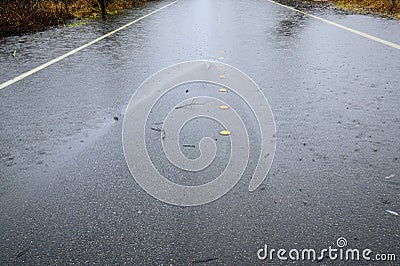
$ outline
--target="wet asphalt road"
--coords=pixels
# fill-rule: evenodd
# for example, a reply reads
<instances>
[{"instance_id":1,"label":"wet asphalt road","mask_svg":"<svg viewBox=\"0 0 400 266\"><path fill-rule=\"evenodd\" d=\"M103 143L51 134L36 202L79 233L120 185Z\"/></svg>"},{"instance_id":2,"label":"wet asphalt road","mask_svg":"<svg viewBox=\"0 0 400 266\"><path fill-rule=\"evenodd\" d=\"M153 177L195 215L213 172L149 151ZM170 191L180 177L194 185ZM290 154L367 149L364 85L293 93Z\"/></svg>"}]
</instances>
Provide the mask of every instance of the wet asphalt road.
<instances>
[{"instance_id":1,"label":"wet asphalt road","mask_svg":"<svg viewBox=\"0 0 400 266\"><path fill-rule=\"evenodd\" d=\"M228 0L181 0L175 4L35 74L0 91L0 264L80 264L189 265L255 265L268 263L257 259L257 251L266 244L271 248L298 249L313 248L317 250L335 246L338 237L346 237L349 248L371 249L374 253L396 253L397 263L361 262L354 265L398 265L400 258L400 217L386 211L400 212L400 63L400 51L361 37L263 0L237 2ZM196 207L180 207L164 204L143 191L131 176L124 159L121 136L124 111L134 91L149 75L172 64L190 60L205 59L216 60L224 56L223 61L244 71L261 87L268 100L275 117L277 150L269 176L257 190L248 193L252 162L239 183L226 195L213 203ZM78 27L62 27L35 34L1 40L0 82L4 82L168 3L161 1L105 21L93 21ZM299 6L308 12L395 43L400 43L399 21L367 16L345 14L328 6ZM218 135L218 126L209 120L187 125L182 132L182 141L191 144L206 136L218 138L218 146L222 151L217 156L215 169L188 180L174 180L195 184L206 182L225 165L228 139ZM161 172L170 167L160 153L159 132L149 130L149 139L151 143L150 154ZM160 105L148 123L157 123L169 110ZM181 87L166 102L186 98L186 87ZM254 122L243 107L249 132L255 131ZM346 264L326 258L318 262L302 262L306 264ZM260 134L253 132L250 144L258 146ZM190 157L198 157L198 149L183 150ZM189 87L191 97L201 91L201 86ZM293 262L275 260L268 264L285 265ZM228 94L225 99L235 103L235 98ZM9 55L15 48L17 52L15 58ZM253 147L250 158L259 151Z\"/></svg>"}]
</instances>

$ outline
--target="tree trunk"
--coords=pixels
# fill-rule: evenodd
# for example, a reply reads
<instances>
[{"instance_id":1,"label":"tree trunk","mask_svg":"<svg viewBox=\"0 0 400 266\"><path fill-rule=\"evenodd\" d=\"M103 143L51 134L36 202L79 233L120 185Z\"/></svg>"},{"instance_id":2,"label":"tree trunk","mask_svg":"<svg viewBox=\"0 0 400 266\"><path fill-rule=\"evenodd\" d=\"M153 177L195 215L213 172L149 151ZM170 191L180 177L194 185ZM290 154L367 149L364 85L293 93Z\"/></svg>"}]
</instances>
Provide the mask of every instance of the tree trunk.
<instances>
[{"instance_id":1,"label":"tree trunk","mask_svg":"<svg viewBox=\"0 0 400 266\"><path fill-rule=\"evenodd\" d=\"M100 2L100 4L102 16L103 19L106 19L107 15L106 13L106 9L105 0L99 0Z\"/></svg>"}]
</instances>

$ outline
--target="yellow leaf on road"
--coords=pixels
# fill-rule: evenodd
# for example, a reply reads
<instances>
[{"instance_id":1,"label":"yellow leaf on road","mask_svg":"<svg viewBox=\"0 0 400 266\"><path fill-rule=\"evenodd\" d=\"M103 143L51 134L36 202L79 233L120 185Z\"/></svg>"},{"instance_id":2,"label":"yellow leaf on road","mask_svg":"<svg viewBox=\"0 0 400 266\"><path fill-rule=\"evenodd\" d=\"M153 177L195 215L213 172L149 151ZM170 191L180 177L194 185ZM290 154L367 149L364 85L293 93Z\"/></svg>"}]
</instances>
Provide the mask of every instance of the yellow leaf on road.
<instances>
[{"instance_id":1,"label":"yellow leaf on road","mask_svg":"<svg viewBox=\"0 0 400 266\"><path fill-rule=\"evenodd\" d=\"M222 130L224 131L220 131L220 134L224 136L226 136L230 135L230 132L227 130Z\"/></svg>"}]
</instances>

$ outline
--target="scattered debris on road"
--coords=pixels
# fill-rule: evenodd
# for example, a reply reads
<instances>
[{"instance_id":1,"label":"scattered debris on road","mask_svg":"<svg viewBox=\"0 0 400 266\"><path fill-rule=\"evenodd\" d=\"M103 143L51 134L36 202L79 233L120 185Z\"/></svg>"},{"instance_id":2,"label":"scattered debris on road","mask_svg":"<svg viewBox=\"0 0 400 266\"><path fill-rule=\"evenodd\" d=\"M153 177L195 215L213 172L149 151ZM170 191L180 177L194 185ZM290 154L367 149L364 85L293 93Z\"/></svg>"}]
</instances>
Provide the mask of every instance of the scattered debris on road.
<instances>
[{"instance_id":1,"label":"scattered debris on road","mask_svg":"<svg viewBox=\"0 0 400 266\"><path fill-rule=\"evenodd\" d=\"M386 210L386 212L388 212L390 214L397 216L399 216L399 213L395 212L396 211Z\"/></svg>"},{"instance_id":2,"label":"scattered debris on road","mask_svg":"<svg viewBox=\"0 0 400 266\"><path fill-rule=\"evenodd\" d=\"M392 174L390 175L385 177L385 179L390 179L394 177L396 175Z\"/></svg>"},{"instance_id":3,"label":"scattered debris on road","mask_svg":"<svg viewBox=\"0 0 400 266\"><path fill-rule=\"evenodd\" d=\"M183 147L186 148L195 148L196 146L192 144L183 144Z\"/></svg>"}]
</instances>

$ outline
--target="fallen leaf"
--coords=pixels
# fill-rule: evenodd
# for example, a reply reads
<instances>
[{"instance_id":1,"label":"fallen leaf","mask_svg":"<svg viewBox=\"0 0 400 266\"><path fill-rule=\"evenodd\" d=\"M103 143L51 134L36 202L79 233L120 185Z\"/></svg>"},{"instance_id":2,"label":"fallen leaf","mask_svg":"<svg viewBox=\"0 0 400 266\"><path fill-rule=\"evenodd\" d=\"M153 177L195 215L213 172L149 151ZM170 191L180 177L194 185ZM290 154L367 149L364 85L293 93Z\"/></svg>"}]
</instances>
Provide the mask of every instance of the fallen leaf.
<instances>
[{"instance_id":1,"label":"fallen leaf","mask_svg":"<svg viewBox=\"0 0 400 266\"><path fill-rule=\"evenodd\" d=\"M224 136L226 136L230 135L230 132L227 130L224 130L220 131L220 134Z\"/></svg>"}]
</instances>

